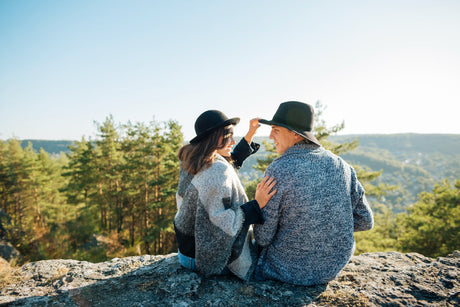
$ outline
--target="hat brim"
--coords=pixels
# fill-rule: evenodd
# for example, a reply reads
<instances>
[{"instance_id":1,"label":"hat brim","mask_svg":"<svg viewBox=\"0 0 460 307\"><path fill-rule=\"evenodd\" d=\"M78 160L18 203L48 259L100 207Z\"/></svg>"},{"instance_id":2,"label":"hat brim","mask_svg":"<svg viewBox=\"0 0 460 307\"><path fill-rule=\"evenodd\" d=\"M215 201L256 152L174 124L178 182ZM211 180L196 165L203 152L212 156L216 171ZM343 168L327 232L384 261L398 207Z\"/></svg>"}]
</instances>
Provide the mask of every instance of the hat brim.
<instances>
[{"instance_id":1,"label":"hat brim","mask_svg":"<svg viewBox=\"0 0 460 307\"><path fill-rule=\"evenodd\" d=\"M214 126L209 128L195 137L191 140L190 139L190 143L195 143L203 139L209 135L214 131L219 128L224 127L230 125L236 125L240 122L240 118L234 117L236 118L232 118L220 123Z\"/></svg>"},{"instance_id":2,"label":"hat brim","mask_svg":"<svg viewBox=\"0 0 460 307\"><path fill-rule=\"evenodd\" d=\"M297 134L311 142L319 146L321 146L320 142L319 142L311 131L304 131L295 129L283 123L281 123L271 120L259 119L259 123L269 125L280 126L285 128L296 133Z\"/></svg>"}]
</instances>

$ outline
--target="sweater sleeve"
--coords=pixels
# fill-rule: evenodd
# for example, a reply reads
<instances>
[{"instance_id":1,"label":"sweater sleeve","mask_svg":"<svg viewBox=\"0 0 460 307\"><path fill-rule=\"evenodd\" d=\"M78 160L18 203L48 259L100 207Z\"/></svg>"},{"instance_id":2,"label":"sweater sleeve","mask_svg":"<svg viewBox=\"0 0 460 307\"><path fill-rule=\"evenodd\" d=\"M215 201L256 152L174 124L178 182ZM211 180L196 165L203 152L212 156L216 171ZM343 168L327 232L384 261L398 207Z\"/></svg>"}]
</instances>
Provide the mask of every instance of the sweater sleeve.
<instances>
[{"instance_id":1,"label":"sweater sleeve","mask_svg":"<svg viewBox=\"0 0 460 307\"><path fill-rule=\"evenodd\" d=\"M262 209L262 213L264 221L264 224L254 224L254 236L256 241L260 246L265 247L271 244L275 236L276 232L278 228L279 216L279 212L283 194L281 190L279 190L283 187L279 186L277 192L269 201L266 206ZM270 166L265 173L266 176L275 177L275 181L277 179L275 175L271 171Z\"/></svg>"},{"instance_id":2,"label":"sweater sleeve","mask_svg":"<svg viewBox=\"0 0 460 307\"><path fill-rule=\"evenodd\" d=\"M245 159L246 159L251 155L255 153L259 150L260 146L259 144L252 142L249 145L245 138L242 138L238 144L235 147L231 155L233 162L234 167L238 169L241 167Z\"/></svg>"},{"instance_id":3,"label":"sweater sleeve","mask_svg":"<svg viewBox=\"0 0 460 307\"><path fill-rule=\"evenodd\" d=\"M257 201L256 200L252 200L252 201L246 203L241 206L242 211L243 210L245 217L244 226L248 226L252 224L263 224L264 222L262 212Z\"/></svg>"},{"instance_id":4,"label":"sweater sleeve","mask_svg":"<svg viewBox=\"0 0 460 307\"><path fill-rule=\"evenodd\" d=\"M354 231L364 231L372 229L374 224L374 220L372 211L369 205L365 196L365 191L362 185L357 179L355 171L352 168L352 178L351 195L351 199L353 207Z\"/></svg>"}]
</instances>

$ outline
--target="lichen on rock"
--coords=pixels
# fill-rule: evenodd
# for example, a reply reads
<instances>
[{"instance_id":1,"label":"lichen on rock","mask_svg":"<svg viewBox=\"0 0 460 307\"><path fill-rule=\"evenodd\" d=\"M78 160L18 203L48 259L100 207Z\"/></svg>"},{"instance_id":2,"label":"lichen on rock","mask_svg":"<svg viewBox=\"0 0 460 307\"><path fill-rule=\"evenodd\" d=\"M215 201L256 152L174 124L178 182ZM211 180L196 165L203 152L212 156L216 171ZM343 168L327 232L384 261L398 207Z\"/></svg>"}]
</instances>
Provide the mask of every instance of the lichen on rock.
<instances>
[{"instance_id":1,"label":"lichen on rock","mask_svg":"<svg viewBox=\"0 0 460 307\"><path fill-rule=\"evenodd\" d=\"M376 306L456 306L460 305L460 252L434 259L413 253L405 254L394 252L385 253L371 253L353 257L337 279L326 284L309 287L288 284L275 281L256 281L244 282L233 276L219 276L207 278L181 267L177 260L177 255L153 256L149 255L114 259L110 261L99 263L71 260L49 260L29 263L21 267L2 271L0 279L0 304L11 306L247 306Z\"/></svg>"}]
</instances>

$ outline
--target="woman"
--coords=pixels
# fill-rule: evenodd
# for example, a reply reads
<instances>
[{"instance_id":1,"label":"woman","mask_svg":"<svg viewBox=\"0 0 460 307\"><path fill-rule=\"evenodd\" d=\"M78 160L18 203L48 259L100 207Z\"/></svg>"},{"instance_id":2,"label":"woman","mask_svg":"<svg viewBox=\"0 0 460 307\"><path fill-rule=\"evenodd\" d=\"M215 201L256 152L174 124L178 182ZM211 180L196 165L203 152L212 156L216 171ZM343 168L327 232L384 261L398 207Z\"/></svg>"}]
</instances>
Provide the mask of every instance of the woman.
<instances>
[{"instance_id":1,"label":"woman","mask_svg":"<svg viewBox=\"0 0 460 307\"><path fill-rule=\"evenodd\" d=\"M176 196L178 209L174 223L178 248L179 260L183 266L196 271L205 275L219 275L229 271L245 281L251 277L257 258L257 251L248 232L250 224L264 222L260 210L276 192L273 188L275 183L272 179L265 178L257 187L255 199L249 202L234 167L239 167L248 156L257 151L258 145L253 143L252 139L259 126L258 119L252 120L247 134L231 152L232 147L235 143L233 136L233 126L239 122L239 118L228 119L222 112L215 110L209 110L200 115L195 123L195 129L197 136L179 150L178 156L181 162L178 191Z\"/></svg>"}]
</instances>

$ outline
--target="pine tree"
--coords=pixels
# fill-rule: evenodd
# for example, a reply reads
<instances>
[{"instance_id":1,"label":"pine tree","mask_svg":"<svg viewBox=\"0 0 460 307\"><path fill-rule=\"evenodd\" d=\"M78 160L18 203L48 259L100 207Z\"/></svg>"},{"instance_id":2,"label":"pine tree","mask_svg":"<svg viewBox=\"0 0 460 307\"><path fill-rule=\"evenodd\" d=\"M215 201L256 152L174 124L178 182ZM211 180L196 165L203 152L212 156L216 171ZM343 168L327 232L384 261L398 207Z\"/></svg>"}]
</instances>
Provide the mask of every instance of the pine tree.
<instances>
[{"instance_id":1,"label":"pine tree","mask_svg":"<svg viewBox=\"0 0 460 307\"><path fill-rule=\"evenodd\" d=\"M113 116L109 115L103 124L98 126L99 138L96 142L97 146L95 159L97 172L96 176L99 200L98 198L98 203L100 207L101 228L110 232L113 229L121 230L122 218L122 206L121 189L121 172L119 171L123 166L124 161L120 149L120 137L114 122Z\"/></svg>"},{"instance_id":2,"label":"pine tree","mask_svg":"<svg viewBox=\"0 0 460 307\"><path fill-rule=\"evenodd\" d=\"M158 221L159 231L160 237L157 246L158 246L157 253L162 254L176 250L175 246L173 222L176 211L176 201L175 199L177 188L179 164L179 160L177 156L178 151L183 142L183 136L181 131L181 127L176 121L169 121L166 125L165 131L162 138L163 146L161 169L159 180L161 200L160 198L161 212Z\"/></svg>"},{"instance_id":3,"label":"pine tree","mask_svg":"<svg viewBox=\"0 0 460 307\"><path fill-rule=\"evenodd\" d=\"M64 169L63 176L69 177L72 179L68 181L68 185L65 190L69 203L77 205L84 202L86 208L90 207L90 201L91 195L98 191L95 187L96 177L95 158L96 158L94 145L91 140L86 141L84 137L78 143L78 141L69 146L70 153L67 154L68 164Z\"/></svg>"},{"instance_id":4,"label":"pine tree","mask_svg":"<svg viewBox=\"0 0 460 307\"><path fill-rule=\"evenodd\" d=\"M426 192L422 192L419 196L419 200L413 205L407 209L407 213L402 213L397 216L397 222L400 226L398 238L400 242L402 251L409 252L417 252L430 257L446 256L449 253L459 248L460 236L460 180L455 181L453 185L447 180L443 180L434 186L432 193Z\"/></svg>"},{"instance_id":5,"label":"pine tree","mask_svg":"<svg viewBox=\"0 0 460 307\"><path fill-rule=\"evenodd\" d=\"M75 252L92 237L91 231L99 231L112 246L105 251L80 252L79 255L87 259L94 257L101 259L101 252L111 256L119 256L125 254L154 253L156 254L170 252L175 249L172 223L175 213L175 194L178 178L178 163L177 152L183 141L181 129L177 122L160 123L153 121L148 125L128 122L127 124L116 127L112 117L108 117L104 123L98 126L99 138L96 142L81 141L70 147L71 152L68 156L69 162L65 175L70 178L66 191L69 201L78 206L82 203L86 204L80 210L77 219L71 228L71 236ZM93 208L98 207L99 226L94 228L95 213ZM81 227L84 220L87 226L78 232L74 231L74 227Z\"/></svg>"},{"instance_id":6,"label":"pine tree","mask_svg":"<svg viewBox=\"0 0 460 307\"><path fill-rule=\"evenodd\" d=\"M5 213L9 211L10 194L12 189L12 182L9 171L9 146L7 142L0 141L0 203L0 207Z\"/></svg>"},{"instance_id":7,"label":"pine tree","mask_svg":"<svg viewBox=\"0 0 460 307\"><path fill-rule=\"evenodd\" d=\"M129 123L125 126L126 132L126 136L122 142L121 147L124 157L125 163L123 167L123 181L126 182L124 189L125 210L127 219L127 227L129 231L129 240L131 247L141 238L146 236L149 223L148 205L151 197L151 191L149 184L154 175L154 170L156 166L153 160L153 148L151 140L151 129L142 123L135 124ZM150 243L144 241L145 249L149 249Z\"/></svg>"},{"instance_id":8,"label":"pine tree","mask_svg":"<svg viewBox=\"0 0 460 307\"><path fill-rule=\"evenodd\" d=\"M30 179L29 174L34 157L25 153L21 146L21 142L15 139L9 139L5 144L2 151L2 180L2 208L5 213L1 221L4 226L2 231L5 235L6 239L10 242L23 253L28 253L31 247L30 242L34 240L30 236L30 229L31 221L29 213L29 209L31 206L31 196L32 194L29 183ZM30 153L30 145L28 150Z\"/></svg>"},{"instance_id":9,"label":"pine tree","mask_svg":"<svg viewBox=\"0 0 460 307\"><path fill-rule=\"evenodd\" d=\"M171 251L171 243L172 222L175 211L175 191L177 184L177 177L178 163L176 153L183 140L179 125L175 122L170 122L164 127L159 123L152 121L149 126L139 123L135 125L129 123L124 126L126 134L121 146L125 162L123 171L125 210L128 222L126 227L129 232L129 241L131 246L142 243L142 250L147 253L153 253L157 254Z\"/></svg>"},{"instance_id":10,"label":"pine tree","mask_svg":"<svg viewBox=\"0 0 460 307\"><path fill-rule=\"evenodd\" d=\"M9 144L8 166L7 175L9 179L11 187L9 204L7 213L13 218L13 220L19 227L25 224L25 216L26 204L28 197L27 185L28 177L28 171L30 167L30 161L26 160L26 156L20 142L17 140L13 139L8 142Z\"/></svg>"},{"instance_id":11,"label":"pine tree","mask_svg":"<svg viewBox=\"0 0 460 307\"><path fill-rule=\"evenodd\" d=\"M66 207L63 199L60 194L60 188L66 183L61 177L60 171L65 161L56 159L41 149L38 154L34 151L31 143L23 150L20 141L14 139L1 143L1 159L0 168L2 208L4 212L2 219L2 235L19 249L26 259L33 260L48 258L50 242L49 237L51 226L66 221Z\"/></svg>"}]
</instances>

